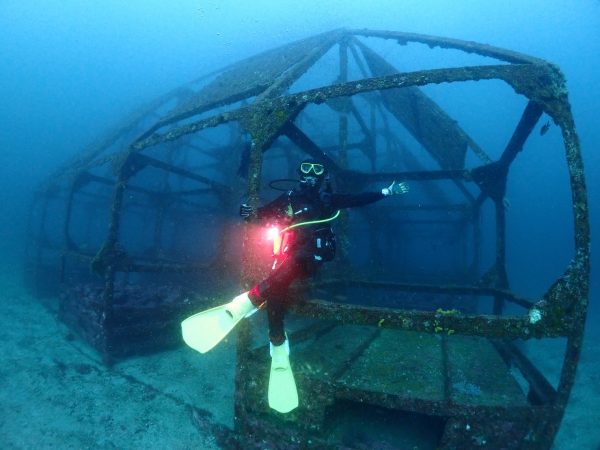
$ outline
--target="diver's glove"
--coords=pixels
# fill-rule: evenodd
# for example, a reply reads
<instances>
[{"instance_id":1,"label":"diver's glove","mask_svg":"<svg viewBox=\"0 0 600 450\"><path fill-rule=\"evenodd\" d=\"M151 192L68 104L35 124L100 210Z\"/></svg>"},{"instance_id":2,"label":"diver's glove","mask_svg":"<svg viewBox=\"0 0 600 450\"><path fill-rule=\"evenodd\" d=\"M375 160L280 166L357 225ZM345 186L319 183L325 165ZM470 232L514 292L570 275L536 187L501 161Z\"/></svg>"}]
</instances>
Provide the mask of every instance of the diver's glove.
<instances>
[{"instance_id":1,"label":"diver's glove","mask_svg":"<svg viewBox=\"0 0 600 450\"><path fill-rule=\"evenodd\" d=\"M384 196L395 195L405 194L409 191L409 187L408 183L404 182L396 183L396 181L394 181L391 185L386 188L383 188L381 192Z\"/></svg>"},{"instance_id":2,"label":"diver's glove","mask_svg":"<svg viewBox=\"0 0 600 450\"><path fill-rule=\"evenodd\" d=\"M240 211L239 213L241 217L245 220L249 220L254 216L255 216L256 212L254 208L247 204L244 204L240 205Z\"/></svg>"}]
</instances>

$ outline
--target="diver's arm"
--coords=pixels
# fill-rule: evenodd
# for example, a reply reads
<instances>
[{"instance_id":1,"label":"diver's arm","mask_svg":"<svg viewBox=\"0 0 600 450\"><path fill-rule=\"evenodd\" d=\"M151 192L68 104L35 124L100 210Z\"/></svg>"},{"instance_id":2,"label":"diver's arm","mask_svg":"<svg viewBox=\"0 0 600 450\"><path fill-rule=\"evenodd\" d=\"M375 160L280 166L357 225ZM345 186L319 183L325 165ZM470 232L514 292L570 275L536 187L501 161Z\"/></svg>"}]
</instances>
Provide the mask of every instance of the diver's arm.
<instances>
[{"instance_id":1,"label":"diver's arm","mask_svg":"<svg viewBox=\"0 0 600 450\"><path fill-rule=\"evenodd\" d=\"M409 188L408 184L403 182L397 183L394 181L391 185L383 189L379 192L367 192L353 195L349 194L331 194L331 202L333 209L339 209L362 206L370 204L380 200L387 196L404 194L408 192Z\"/></svg>"},{"instance_id":2,"label":"diver's arm","mask_svg":"<svg viewBox=\"0 0 600 450\"><path fill-rule=\"evenodd\" d=\"M381 192L366 192L358 194L331 194L331 204L333 209L340 209L364 206L376 202L384 198L386 196Z\"/></svg>"}]
</instances>

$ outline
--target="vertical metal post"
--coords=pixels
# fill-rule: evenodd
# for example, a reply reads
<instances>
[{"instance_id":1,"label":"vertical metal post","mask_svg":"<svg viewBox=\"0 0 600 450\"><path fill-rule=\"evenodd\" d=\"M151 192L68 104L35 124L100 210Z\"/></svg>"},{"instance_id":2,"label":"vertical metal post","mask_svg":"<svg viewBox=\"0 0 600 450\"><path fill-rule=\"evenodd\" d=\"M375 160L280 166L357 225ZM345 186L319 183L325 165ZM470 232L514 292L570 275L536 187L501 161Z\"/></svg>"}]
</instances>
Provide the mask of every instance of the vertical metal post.
<instances>
[{"instance_id":1,"label":"vertical metal post","mask_svg":"<svg viewBox=\"0 0 600 450\"><path fill-rule=\"evenodd\" d=\"M248 368L248 360L250 353L250 346L251 336L250 321L243 320L237 327L237 359L235 379L234 418L234 424L236 432L243 433L250 427L246 412L245 402L248 397L246 393L249 387L250 374ZM257 141L253 139L250 151L247 194L249 204L254 207L258 207L261 181L264 142ZM251 239L248 227L245 227L243 239L242 262L242 283L245 289L249 289L255 273L253 268L257 267L255 254L252 250Z\"/></svg>"},{"instance_id":2,"label":"vertical metal post","mask_svg":"<svg viewBox=\"0 0 600 450\"><path fill-rule=\"evenodd\" d=\"M502 289L508 289L508 280L506 270L506 217L504 205L501 200L494 201L496 214L496 270L497 278L495 287ZM493 313L498 315L502 314L504 303L504 298L501 296L495 296L493 309Z\"/></svg>"},{"instance_id":3,"label":"vertical metal post","mask_svg":"<svg viewBox=\"0 0 600 450\"><path fill-rule=\"evenodd\" d=\"M338 158L339 164L342 169L348 168L348 151L347 147L348 141L348 112L345 107L339 114L338 127L338 139L339 143ZM340 219L336 227L338 239L340 243L338 251L340 263L344 264L348 264L348 218L345 213ZM339 83L345 83L348 79L348 42L344 39L339 42L339 52L340 68ZM343 101L350 101L348 98Z\"/></svg>"},{"instance_id":4,"label":"vertical metal post","mask_svg":"<svg viewBox=\"0 0 600 450\"><path fill-rule=\"evenodd\" d=\"M103 312L101 322L101 329L103 333L102 340L104 350L102 356L106 365L111 365L112 361L109 342L110 338L109 330L113 322L113 305L115 282L116 269L114 266L118 240L124 193L127 180L124 174L124 166L127 160L119 167L114 193L109 228L106 241L102 250L104 257L108 262L104 271L104 277L105 285L103 293Z\"/></svg>"}]
</instances>

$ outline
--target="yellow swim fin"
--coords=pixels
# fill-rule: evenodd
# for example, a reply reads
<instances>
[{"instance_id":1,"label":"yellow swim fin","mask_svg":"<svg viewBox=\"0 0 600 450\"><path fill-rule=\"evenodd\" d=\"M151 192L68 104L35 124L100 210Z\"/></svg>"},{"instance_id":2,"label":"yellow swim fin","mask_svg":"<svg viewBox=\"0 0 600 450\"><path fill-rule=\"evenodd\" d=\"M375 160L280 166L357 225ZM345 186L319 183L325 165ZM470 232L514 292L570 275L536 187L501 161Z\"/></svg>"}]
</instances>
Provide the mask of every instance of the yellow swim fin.
<instances>
[{"instance_id":1,"label":"yellow swim fin","mask_svg":"<svg viewBox=\"0 0 600 450\"><path fill-rule=\"evenodd\" d=\"M268 401L271 408L281 413L287 413L299 406L298 395L295 381L289 359L289 341L286 339L282 345L276 346L271 345L271 358L272 356L269 384L268 393Z\"/></svg>"},{"instance_id":2,"label":"yellow swim fin","mask_svg":"<svg viewBox=\"0 0 600 450\"><path fill-rule=\"evenodd\" d=\"M198 313L187 318L181 323L183 339L187 345L201 353L206 353L221 341L234 327L240 320L256 311L256 307L253 305L248 296L248 291L237 296L229 303Z\"/></svg>"}]
</instances>

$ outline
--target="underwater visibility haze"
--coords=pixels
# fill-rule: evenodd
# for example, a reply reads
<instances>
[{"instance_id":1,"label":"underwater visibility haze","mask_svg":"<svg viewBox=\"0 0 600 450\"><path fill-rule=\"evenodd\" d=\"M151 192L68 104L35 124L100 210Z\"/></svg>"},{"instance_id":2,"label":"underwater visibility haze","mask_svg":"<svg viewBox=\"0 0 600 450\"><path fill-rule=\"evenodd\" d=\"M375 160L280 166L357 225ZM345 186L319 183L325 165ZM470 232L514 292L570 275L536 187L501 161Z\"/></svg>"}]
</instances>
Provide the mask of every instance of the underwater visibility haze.
<instances>
[{"instance_id":1,"label":"underwater visibility haze","mask_svg":"<svg viewBox=\"0 0 600 450\"><path fill-rule=\"evenodd\" d=\"M596 1L374 1L229 1L35 2L0 1L1 199L0 233L2 349L0 409L0 448L431 448L598 449L600 415L598 270L595 265L600 196L597 107L600 103L600 3Z\"/></svg>"}]
</instances>

